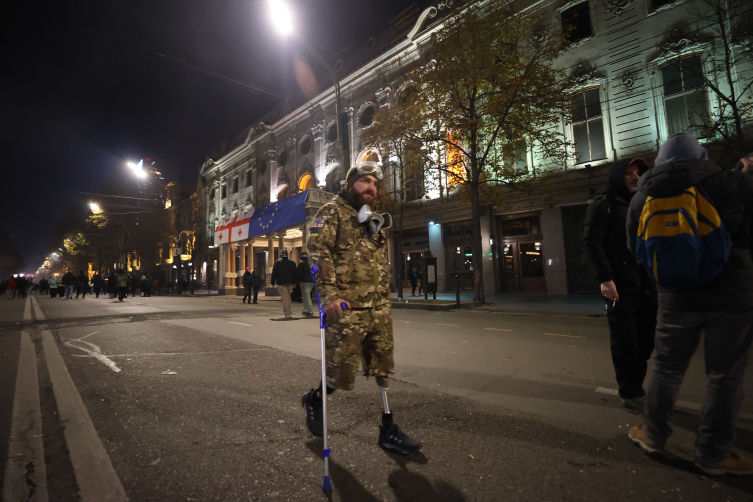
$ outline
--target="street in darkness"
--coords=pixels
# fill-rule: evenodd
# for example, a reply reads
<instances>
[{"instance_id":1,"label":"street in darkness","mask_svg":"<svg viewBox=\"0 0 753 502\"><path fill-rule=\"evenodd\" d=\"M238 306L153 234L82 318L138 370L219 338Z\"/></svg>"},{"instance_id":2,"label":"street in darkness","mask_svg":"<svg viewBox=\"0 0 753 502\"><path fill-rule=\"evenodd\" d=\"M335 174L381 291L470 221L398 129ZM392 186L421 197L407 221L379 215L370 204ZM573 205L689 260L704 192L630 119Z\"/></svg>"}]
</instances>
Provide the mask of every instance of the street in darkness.
<instances>
[{"instance_id":1,"label":"street in darkness","mask_svg":"<svg viewBox=\"0 0 753 502\"><path fill-rule=\"evenodd\" d=\"M311 318L279 323L280 303L267 300L247 306L234 297L139 297L120 302L103 297L69 301L34 295L29 299L0 302L2 372L0 434L9 439L12 421L19 418L14 406L23 372L21 352L24 337L31 342L38 378L42 457L30 458L23 475L48 493L50 501L95 500L167 501L204 500L327 500L322 491L322 441L307 432L299 397L315 383L320 375L318 322ZM422 451L406 456L385 452L376 445L381 403L373 383L359 376L354 393L337 392L329 398L332 500L699 500L751 500L753 480L731 477L707 478L692 466L694 436L704 384L702 353L695 356L682 389L674 421L675 431L668 448L678 458L665 461L652 460L628 440L627 431L641 419L622 408L615 390L605 318L541 313L534 315L471 311L437 313L411 310L394 310L397 370L389 397L403 429L424 442ZM736 449L746 452L753 450L753 405L745 401L738 423ZM101 448L106 457L88 465L76 456ZM94 474L123 486L121 492L92 478ZM6 474L9 443L3 440L1 456ZM52 352L59 352L64 371L52 364ZM65 373L73 382L72 392L65 392ZM744 390L750 395L751 378L747 377ZM47 482L37 474L46 468Z\"/></svg>"}]
</instances>

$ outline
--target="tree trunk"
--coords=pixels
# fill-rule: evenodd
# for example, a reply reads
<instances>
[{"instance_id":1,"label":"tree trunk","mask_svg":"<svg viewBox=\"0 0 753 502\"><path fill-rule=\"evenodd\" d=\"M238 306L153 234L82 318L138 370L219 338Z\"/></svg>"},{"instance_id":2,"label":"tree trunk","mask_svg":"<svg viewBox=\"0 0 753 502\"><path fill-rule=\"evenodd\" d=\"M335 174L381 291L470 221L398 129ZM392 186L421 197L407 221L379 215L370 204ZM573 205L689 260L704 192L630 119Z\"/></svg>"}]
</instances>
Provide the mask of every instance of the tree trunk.
<instances>
[{"instance_id":1,"label":"tree trunk","mask_svg":"<svg viewBox=\"0 0 753 502\"><path fill-rule=\"evenodd\" d=\"M474 285L474 301L477 302L485 303L484 287L483 282L483 263L482 250L481 227L481 213L478 183L474 181L469 186L470 190L472 210L472 258Z\"/></svg>"}]
</instances>

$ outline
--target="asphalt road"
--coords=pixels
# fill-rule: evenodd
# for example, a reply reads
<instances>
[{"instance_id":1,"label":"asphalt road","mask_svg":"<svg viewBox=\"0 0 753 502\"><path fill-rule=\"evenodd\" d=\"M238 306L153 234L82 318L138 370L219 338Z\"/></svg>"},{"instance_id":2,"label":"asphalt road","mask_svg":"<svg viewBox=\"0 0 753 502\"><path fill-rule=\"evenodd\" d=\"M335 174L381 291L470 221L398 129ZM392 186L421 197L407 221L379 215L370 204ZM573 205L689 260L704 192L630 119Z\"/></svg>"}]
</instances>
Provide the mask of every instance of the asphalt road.
<instances>
[{"instance_id":1,"label":"asphalt road","mask_svg":"<svg viewBox=\"0 0 753 502\"><path fill-rule=\"evenodd\" d=\"M0 444L0 467L22 469L23 484L5 476L5 487L32 490L38 498L46 486L49 500L126 500L136 501L233 500L323 500L321 442L306 431L299 396L317 384L320 373L318 320L275 321L282 314L277 301L243 306L237 299L156 297L128 299L122 303L101 297L70 301L38 296L30 301L0 299L0 435L12 441ZM330 398L330 439L333 500L453 501L458 500L752 500L753 479L705 478L691 466L694 435L704 383L702 352L696 355L683 386L670 447L677 460L660 462L649 458L627 440L626 431L641 420L622 408L616 395L604 318L516 315L475 312L440 313L394 310L397 371L389 392L391 409L403 430L424 442L423 452L403 457L382 451L376 443L382 401L374 383L360 376L353 393L337 392ZM28 375L30 352L38 374L40 434L32 434L35 414L13 413L34 401L19 398L17 375ZM753 401L744 402L736 445L739 451L753 453ZM6 460L12 448L20 448L29 461ZM12 426L26 418L29 425L11 437ZM753 377L745 379L748 396Z\"/></svg>"}]
</instances>

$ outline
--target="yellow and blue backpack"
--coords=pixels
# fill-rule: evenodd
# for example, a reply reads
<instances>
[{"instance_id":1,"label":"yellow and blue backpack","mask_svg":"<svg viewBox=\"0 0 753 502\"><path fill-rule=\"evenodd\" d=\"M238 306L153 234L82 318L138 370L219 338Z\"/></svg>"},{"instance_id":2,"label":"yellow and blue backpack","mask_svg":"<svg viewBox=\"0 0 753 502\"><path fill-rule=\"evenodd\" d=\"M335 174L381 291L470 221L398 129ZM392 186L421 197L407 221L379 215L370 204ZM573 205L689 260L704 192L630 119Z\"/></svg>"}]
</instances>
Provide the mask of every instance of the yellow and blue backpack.
<instances>
[{"instance_id":1,"label":"yellow and blue backpack","mask_svg":"<svg viewBox=\"0 0 753 502\"><path fill-rule=\"evenodd\" d=\"M689 187L679 195L668 197L656 197L648 196L640 216L636 246L636 257L658 284L670 288L689 288L700 287L712 280L721 272L731 253L731 241L730 236L710 198L700 185Z\"/></svg>"}]
</instances>

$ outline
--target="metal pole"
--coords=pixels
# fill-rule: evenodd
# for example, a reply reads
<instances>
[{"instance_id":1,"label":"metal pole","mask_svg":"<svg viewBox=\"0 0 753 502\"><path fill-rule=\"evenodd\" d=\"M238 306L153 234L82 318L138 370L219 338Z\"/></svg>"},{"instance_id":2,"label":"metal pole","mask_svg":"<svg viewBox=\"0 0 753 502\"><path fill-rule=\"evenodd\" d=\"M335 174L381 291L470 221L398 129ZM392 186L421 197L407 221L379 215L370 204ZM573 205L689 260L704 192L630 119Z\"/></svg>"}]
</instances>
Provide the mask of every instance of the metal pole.
<instances>
[{"instance_id":1,"label":"metal pole","mask_svg":"<svg viewBox=\"0 0 753 502\"><path fill-rule=\"evenodd\" d=\"M460 307L460 289L459 278L460 274L456 273L454 274L455 280L456 300L456 304L459 309Z\"/></svg>"}]
</instances>

